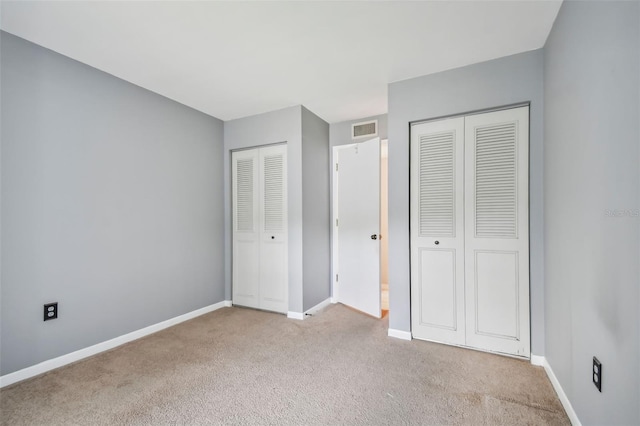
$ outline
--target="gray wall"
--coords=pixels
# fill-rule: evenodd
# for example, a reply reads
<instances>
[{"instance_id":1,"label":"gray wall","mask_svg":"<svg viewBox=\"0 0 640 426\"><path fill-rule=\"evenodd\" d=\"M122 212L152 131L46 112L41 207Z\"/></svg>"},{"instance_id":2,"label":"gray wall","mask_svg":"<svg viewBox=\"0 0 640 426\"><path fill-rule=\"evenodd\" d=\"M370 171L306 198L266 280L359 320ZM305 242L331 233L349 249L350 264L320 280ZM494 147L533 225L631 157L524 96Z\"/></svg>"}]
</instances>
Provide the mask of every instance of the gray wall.
<instances>
[{"instance_id":1,"label":"gray wall","mask_svg":"<svg viewBox=\"0 0 640 426\"><path fill-rule=\"evenodd\" d=\"M302 142L303 228L303 311L307 310L330 297L331 293L330 205L329 200L330 189L329 162L330 151L329 142L329 124L302 106Z\"/></svg>"},{"instance_id":2,"label":"gray wall","mask_svg":"<svg viewBox=\"0 0 640 426\"><path fill-rule=\"evenodd\" d=\"M222 182L223 124L219 120L6 33L1 32L1 151L2 244L1 299L1 371L3 375L224 300ZM43 303L59 301L59 319L42 322Z\"/></svg>"},{"instance_id":3,"label":"gray wall","mask_svg":"<svg viewBox=\"0 0 640 426\"><path fill-rule=\"evenodd\" d=\"M373 116L347 121L330 124L330 143L331 147L354 143L354 141L351 137L352 125L356 123L369 121L378 120L378 136L381 139L386 139L388 134L387 128L388 118L387 114L382 114L384 115ZM361 141L368 140L366 139L358 139Z\"/></svg>"},{"instance_id":4,"label":"gray wall","mask_svg":"<svg viewBox=\"0 0 640 426\"><path fill-rule=\"evenodd\" d=\"M400 82L389 84L389 145L389 266L390 328L405 331L410 331L409 191L409 122L417 121L490 108L527 101L531 101L530 120L530 261L531 326L532 354L544 355L544 308L543 225L543 134L543 53L538 50Z\"/></svg>"},{"instance_id":5,"label":"gray wall","mask_svg":"<svg viewBox=\"0 0 640 426\"><path fill-rule=\"evenodd\" d=\"M232 236L231 205L231 151L241 149L283 142L287 142L288 172L287 184L288 200L288 222L289 311L301 313L303 309L303 246L302 152L302 116L301 105L281 110L225 122L224 127L224 192L225 240L225 294L227 299L231 300L231 242Z\"/></svg>"},{"instance_id":6,"label":"gray wall","mask_svg":"<svg viewBox=\"0 0 640 426\"><path fill-rule=\"evenodd\" d=\"M640 177L639 171L640 119L640 2L564 2L545 47L545 144L544 148L545 234L546 357L583 424L640 424L640 374L638 370L640 333L639 285ZM603 392L599 393L591 382L591 363L594 355L603 363Z\"/></svg>"}]
</instances>

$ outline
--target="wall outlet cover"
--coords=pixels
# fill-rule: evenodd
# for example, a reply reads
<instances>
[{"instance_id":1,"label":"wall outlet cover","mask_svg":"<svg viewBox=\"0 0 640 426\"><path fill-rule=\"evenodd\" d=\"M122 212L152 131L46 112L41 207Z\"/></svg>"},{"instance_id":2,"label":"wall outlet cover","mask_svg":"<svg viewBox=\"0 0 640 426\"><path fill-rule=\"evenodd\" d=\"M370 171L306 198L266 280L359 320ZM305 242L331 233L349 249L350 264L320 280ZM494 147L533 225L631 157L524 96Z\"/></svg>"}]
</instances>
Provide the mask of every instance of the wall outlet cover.
<instances>
[{"instance_id":1,"label":"wall outlet cover","mask_svg":"<svg viewBox=\"0 0 640 426\"><path fill-rule=\"evenodd\" d=\"M592 380L594 384L601 393L602 391L602 365L598 359L594 356L593 359L592 376Z\"/></svg>"},{"instance_id":2,"label":"wall outlet cover","mask_svg":"<svg viewBox=\"0 0 640 426\"><path fill-rule=\"evenodd\" d=\"M49 303L44 305L44 321L55 319L58 317L58 304L59 303L55 302L53 303Z\"/></svg>"}]
</instances>

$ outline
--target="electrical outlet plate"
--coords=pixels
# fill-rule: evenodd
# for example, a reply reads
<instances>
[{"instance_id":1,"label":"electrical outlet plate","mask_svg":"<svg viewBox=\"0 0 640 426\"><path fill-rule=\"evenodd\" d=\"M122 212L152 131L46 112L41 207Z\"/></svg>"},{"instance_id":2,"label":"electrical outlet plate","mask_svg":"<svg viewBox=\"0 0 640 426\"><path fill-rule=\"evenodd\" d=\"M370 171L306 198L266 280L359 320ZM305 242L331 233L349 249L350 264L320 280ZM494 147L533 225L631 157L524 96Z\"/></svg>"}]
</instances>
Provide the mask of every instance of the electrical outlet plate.
<instances>
[{"instance_id":1,"label":"electrical outlet plate","mask_svg":"<svg viewBox=\"0 0 640 426\"><path fill-rule=\"evenodd\" d=\"M592 378L592 380L597 389L601 392L602 392L602 365L599 360L595 357L593 357Z\"/></svg>"},{"instance_id":2,"label":"electrical outlet plate","mask_svg":"<svg viewBox=\"0 0 640 426\"><path fill-rule=\"evenodd\" d=\"M55 302L53 303L49 303L44 305L44 321L55 319L58 317L58 304L59 303Z\"/></svg>"}]
</instances>

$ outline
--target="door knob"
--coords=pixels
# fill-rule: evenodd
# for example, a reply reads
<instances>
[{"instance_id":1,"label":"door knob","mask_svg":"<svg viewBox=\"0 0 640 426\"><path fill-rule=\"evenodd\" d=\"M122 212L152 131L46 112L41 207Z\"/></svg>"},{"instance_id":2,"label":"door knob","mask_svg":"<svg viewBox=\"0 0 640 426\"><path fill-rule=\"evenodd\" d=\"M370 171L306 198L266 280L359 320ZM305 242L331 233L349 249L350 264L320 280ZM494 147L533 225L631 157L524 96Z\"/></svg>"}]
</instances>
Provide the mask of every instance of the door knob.
<instances>
[{"instance_id":1,"label":"door knob","mask_svg":"<svg viewBox=\"0 0 640 426\"><path fill-rule=\"evenodd\" d=\"M439 241L436 240L434 244L437 245L439 245Z\"/></svg>"},{"instance_id":2,"label":"door knob","mask_svg":"<svg viewBox=\"0 0 640 426\"><path fill-rule=\"evenodd\" d=\"M372 240L377 240L378 236L377 238L377 234L372 234L371 237Z\"/></svg>"},{"instance_id":3,"label":"door knob","mask_svg":"<svg viewBox=\"0 0 640 426\"><path fill-rule=\"evenodd\" d=\"M275 236L271 236L271 239L275 239Z\"/></svg>"}]
</instances>

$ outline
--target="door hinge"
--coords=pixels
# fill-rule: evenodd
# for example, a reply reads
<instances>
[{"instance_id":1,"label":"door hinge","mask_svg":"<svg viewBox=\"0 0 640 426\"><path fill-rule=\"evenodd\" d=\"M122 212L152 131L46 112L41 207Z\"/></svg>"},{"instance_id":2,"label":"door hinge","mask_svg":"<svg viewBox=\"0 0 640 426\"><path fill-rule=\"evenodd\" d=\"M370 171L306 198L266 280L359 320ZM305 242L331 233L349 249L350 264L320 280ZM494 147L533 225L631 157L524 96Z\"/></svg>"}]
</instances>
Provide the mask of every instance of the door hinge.
<instances>
[{"instance_id":1,"label":"door hinge","mask_svg":"<svg viewBox=\"0 0 640 426\"><path fill-rule=\"evenodd\" d=\"M340 226L337 224L339 223L337 218L336 220L336 227Z\"/></svg>"},{"instance_id":2,"label":"door hinge","mask_svg":"<svg viewBox=\"0 0 640 426\"><path fill-rule=\"evenodd\" d=\"M336 274L336 282L338 282L338 274Z\"/></svg>"},{"instance_id":3,"label":"door hinge","mask_svg":"<svg viewBox=\"0 0 640 426\"><path fill-rule=\"evenodd\" d=\"M338 163L335 164L336 168L335 166L335 171L337 172L339 168L338 165Z\"/></svg>"}]
</instances>

